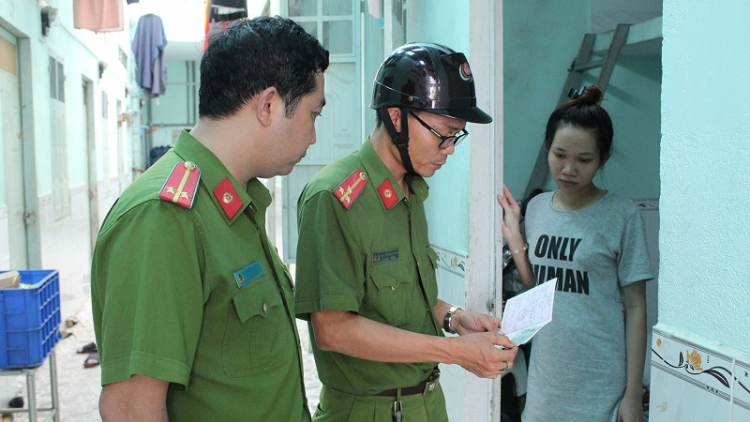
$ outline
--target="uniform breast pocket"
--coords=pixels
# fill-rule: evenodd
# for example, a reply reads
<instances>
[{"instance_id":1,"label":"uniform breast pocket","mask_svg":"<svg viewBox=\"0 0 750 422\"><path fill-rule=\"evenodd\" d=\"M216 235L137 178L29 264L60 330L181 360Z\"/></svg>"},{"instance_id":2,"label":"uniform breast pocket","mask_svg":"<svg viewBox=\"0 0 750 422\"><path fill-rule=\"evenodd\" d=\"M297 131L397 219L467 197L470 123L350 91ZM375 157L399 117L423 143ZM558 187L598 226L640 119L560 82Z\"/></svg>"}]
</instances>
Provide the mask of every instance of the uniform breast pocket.
<instances>
[{"instance_id":1,"label":"uniform breast pocket","mask_svg":"<svg viewBox=\"0 0 750 422\"><path fill-rule=\"evenodd\" d=\"M375 308L375 313L378 314L382 321L390 325L400 327L407 323L406 308L413 304L412 299L411 283L407 282L408 272L399 273L396 268L390 268L390 271L386 271L385 268L376 268L370 272L369 276L375 288L374 297L370 301L370 305Z\"/></svg>"},{"instance_id":2,"label":"uniform breast pocket","mask_svg":"<svg viewBox=\"0 0 750 422\"><path fill-rule=\"evenodd\" d=\"M222 360L226 375L230 377L243 377L272 371L286 364L291 357L291 340L292 334L280 294L275 283L270 277L265 276L254 280L251 284L237 290L232 297L234 308L230 309L222 346Z\"/></svg>"}]
</instances>

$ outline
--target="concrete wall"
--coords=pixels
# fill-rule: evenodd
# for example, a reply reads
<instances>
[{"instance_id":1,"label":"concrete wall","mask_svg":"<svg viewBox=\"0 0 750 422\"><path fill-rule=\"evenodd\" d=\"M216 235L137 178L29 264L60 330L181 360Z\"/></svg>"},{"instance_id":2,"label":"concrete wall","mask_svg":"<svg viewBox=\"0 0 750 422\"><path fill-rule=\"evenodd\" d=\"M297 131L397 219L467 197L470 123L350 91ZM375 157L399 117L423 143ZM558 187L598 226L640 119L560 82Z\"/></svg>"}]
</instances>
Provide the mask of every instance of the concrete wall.
<instances>
[{"instance_id":1,"label":"concrete wall","mask_svg":"<svg viewBox=\"0 0 750 422\"><path fill-rule=\"evenodd\" d=\"M747 77L750 59L743 51L750 49L750 29L746 22L750 4L740 0L717 2L664 0L663 57L664 68L662 98L661 199L659 322L652 347L654 352L652 378L651 421L681 420L750 421L750 395L748 377L750 358L750 315L747 311L750 300L750 286L747 275L750 271L750 221L747 211L750 199L742 190L750 184L749 160L750 112L747 99L750 93Z\"/></svg>"}]
</instances>

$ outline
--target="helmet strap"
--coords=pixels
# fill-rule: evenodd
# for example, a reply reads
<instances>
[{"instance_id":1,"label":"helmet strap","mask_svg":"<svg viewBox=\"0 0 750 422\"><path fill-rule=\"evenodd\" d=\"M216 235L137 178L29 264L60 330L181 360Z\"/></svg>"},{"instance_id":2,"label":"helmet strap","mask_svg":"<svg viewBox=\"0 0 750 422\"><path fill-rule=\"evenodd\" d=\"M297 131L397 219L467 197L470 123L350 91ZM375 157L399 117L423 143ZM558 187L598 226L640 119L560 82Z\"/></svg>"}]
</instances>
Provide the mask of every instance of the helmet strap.
<instances>
[{"instance_id":1,"label":"helmet strap","mask_svg":"<svg viewBox=\"0 0 750 422\"><path fill-rule=\"evenodd\" d=\"M392 143L396 146L400 154L401 159L409 177L405 177L410 192L413 193L411 182L417 174L412 165L408 149L409 138L408 131L408 110L404 107L401 108L401 132L397 131L389 115L386 107L382 107L376 110L387 131L391 138Z\"/></svg>"}]
</instances>

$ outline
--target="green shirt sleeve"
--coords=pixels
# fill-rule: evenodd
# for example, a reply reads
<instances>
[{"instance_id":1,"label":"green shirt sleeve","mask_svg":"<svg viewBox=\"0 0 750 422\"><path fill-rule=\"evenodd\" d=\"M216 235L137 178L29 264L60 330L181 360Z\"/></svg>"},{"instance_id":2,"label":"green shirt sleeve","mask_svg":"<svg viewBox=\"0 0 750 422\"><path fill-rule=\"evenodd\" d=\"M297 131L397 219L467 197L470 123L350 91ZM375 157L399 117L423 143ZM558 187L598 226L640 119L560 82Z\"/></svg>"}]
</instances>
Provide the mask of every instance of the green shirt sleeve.
<instances>
[{"instance_id":1,"label":"green shirt sleeve","mask_svg":"<svg viewBox=\"0 0 750 422\"><path fill-rule=\"evenodd\" d=\"M345 209L329 191L319 191L307 199L304 192L299 204L298 224L299 234L297 252L296 291L296 312L298 317L308 320L310 313L326 310L340 310L358 312L364 296L365 276L363 261L366 257L361 253L356 236L357 231L352 228Z\"/></svg>"},{"instance_id":2,"label":"green shirt sleeve","mask_svg":"<svg viewBox=\"0 0 750 422\"><path fill-rule=\"evenodd\" d=\"M98 342L102 351L102 385L128 379L135 374L147 376L187 386L202 322L204 295L208 290L202 285L203 258L202 241L203 224L190 211L162 201L148 201L131 209L102 229L93 262L95 308L99 306L108 310L101 317Z\"/></svg>"}]
</instances>

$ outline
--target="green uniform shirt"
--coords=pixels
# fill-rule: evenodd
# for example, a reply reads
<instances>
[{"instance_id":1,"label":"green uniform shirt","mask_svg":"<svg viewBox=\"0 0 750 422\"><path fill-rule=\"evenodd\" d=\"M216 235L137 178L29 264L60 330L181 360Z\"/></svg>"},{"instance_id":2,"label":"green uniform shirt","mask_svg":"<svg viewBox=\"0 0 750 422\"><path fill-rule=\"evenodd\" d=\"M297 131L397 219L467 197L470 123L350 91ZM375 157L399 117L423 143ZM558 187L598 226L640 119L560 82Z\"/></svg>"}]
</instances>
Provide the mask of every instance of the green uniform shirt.
<instances>
[{"instance_id":1,"label":"green uniform shirt","mask_svg":"<svg viewBox=\"0 0 750 422\"><path fill-rule=\"evenodd\" d=\"M187 132L183 131L174 147L124 191L109 213L99 233L92 266L92 304L97 343L99 347L103 385L125 380L136 374L172 382L166 401L170 419L177 421L310 421L305 395L299 339L294 317L292 280L265 233L265 211L272 201L269 193L258 179L251 180L246 188L239 185L215 156ZM158 196L176 163L190 160L201 170L201 179L190 210L162 199ZM224 209L228 204L238 207L236 214L230 219Z\"/></svg>"},{"instance_id":2,"label":"green uniform shirt","mask_svg":"<svg viewBox=\"0 0 750 422\"><path fill-rule=\"evenodd\" d=\"M414 192L408 200L367 139L360 150L328 165L312 179L301 194L298 205L299 238L297 251L296 306L298 318L309 319L310 313L326 310L341 310L354 312L365 318L413 332L441 336L443 332L434 316L433 309L437 301L437 284L435 274L437 255L429 245L427 226L423 204L428 194L428 187L420 176L413 181ZM388 363L368 361L337 353L319 350L311 341L321 382L327 386L350 394L371 395L387 389L414 386L427 379L437 363ZM347 209L334 193L349 176L357 170L365 170L367 183ZM390 193L385 192L386 180L390 181ZM396 202L388 211L385 203L390 201ZM377 189L382 185L383 197Z\"/></svg>"}]
</instances>

